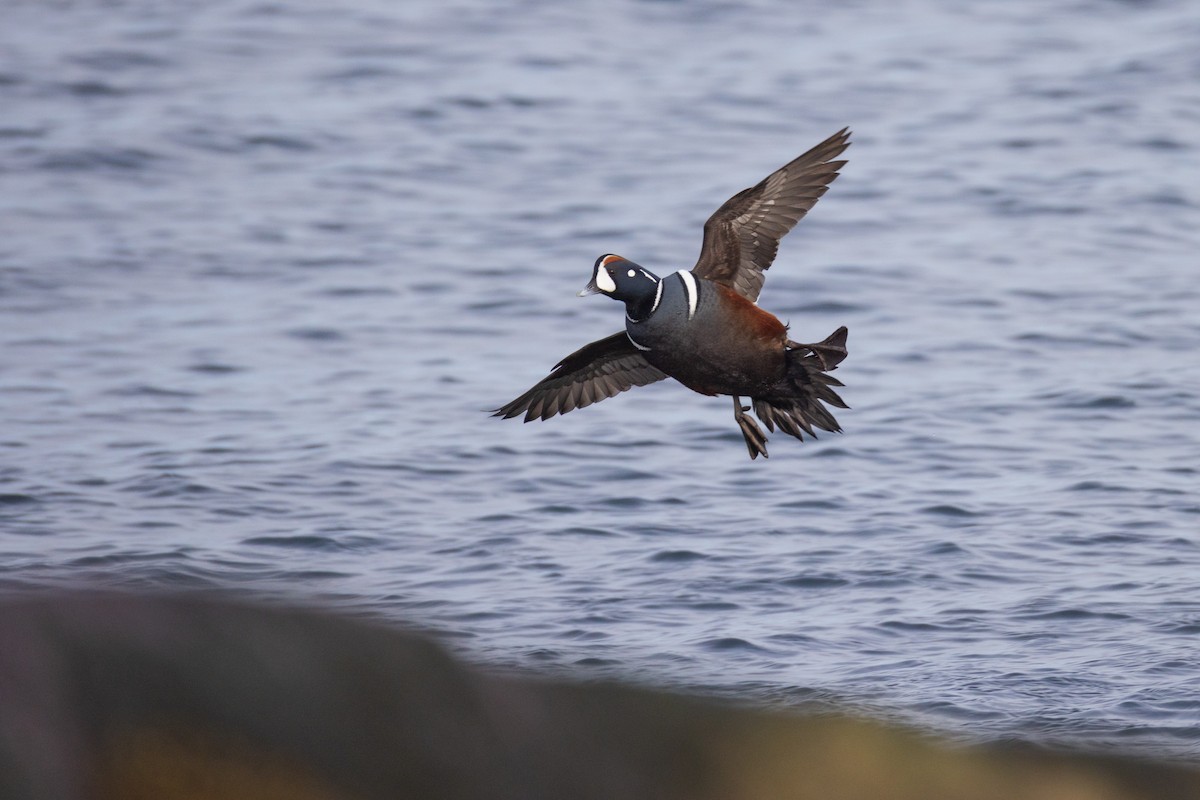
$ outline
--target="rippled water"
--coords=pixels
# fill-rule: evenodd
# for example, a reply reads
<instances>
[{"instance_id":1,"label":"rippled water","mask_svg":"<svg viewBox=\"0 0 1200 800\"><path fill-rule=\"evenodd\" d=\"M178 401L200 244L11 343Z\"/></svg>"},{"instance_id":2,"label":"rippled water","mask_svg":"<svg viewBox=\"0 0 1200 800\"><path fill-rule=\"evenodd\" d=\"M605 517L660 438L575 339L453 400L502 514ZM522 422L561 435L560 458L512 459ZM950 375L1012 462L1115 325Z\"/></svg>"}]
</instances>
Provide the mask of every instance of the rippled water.
<instances>
[{"instance_id":1,"label":"rippled water","mask_svg":"<svg viewBox=\"0 0 1200 800\"><path fill-rule=\"evenodd\" d=\"M15 588L89 580L134 587L222 586L322 600L437 629L471 658L491 664L634 678L784 704L833 697L966 736L1121 746L1172 757L1200 757L1200 19L1189 2L747 4L697 3L326 3L17 3L0 30L0 585ZM804 445L776 434L769 461L750 462L726 402L662 383L550 422L522 426L482 414L517 395L571 349L621 328L621 308L603 298L575 299L597 254L617 251L661 273L693 264L703 221L723 200L846 124L857 132L844 175L784 245L761 298L802 340L850 326L842 434Z\"/></svg>"}]
</instances>

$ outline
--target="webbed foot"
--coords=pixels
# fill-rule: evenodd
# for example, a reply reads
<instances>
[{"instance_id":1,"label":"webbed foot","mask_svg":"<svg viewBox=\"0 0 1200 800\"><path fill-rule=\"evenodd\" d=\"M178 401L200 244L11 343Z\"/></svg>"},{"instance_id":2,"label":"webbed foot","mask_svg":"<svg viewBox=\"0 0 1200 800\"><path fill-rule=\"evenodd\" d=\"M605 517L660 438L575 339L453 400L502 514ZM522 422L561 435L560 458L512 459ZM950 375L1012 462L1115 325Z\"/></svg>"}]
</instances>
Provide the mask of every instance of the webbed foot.
<instances>
[{"instance_id":1,"label":"webbed foot","mask_svg":"<svg viewBox=\"0 0 1200 800\"><path fill-rule=\"evenodd\" d=\"M735 419L739 425L752 460L757 458L760 454L765 458L769 457L766 447L767 438L756 421L746 412L750 411L750 406L743 406L739 397L734 396Z\"/></svg>"}]
</instances>

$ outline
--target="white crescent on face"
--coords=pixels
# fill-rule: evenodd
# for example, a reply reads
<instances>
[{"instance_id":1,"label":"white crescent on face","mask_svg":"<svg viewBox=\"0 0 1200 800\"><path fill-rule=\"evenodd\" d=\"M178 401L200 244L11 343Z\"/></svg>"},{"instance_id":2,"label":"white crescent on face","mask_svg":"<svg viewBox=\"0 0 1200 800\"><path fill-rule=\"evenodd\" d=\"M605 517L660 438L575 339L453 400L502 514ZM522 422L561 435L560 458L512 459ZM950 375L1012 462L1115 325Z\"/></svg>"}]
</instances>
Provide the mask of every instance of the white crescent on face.
<instances>
[{"instance_id":1,"label":"white crescent on face","mask_svg":"<svg viewBox=\"0 0 1200 800\"><path fill-rule=\"evenodd\" d=\"M603 257L597 265L596 270L595 282L598 289L605 293L610 293L615 292L617 287L611 276L607 271L607 267L610 263L624 260L618 255L610 254Z\"/></svg>"},{"instance_id":2,"label":"white crescent on face","mask_svg":"<svg viewBox=\"0 0 1200 800\"><path fill-rule=\"evenodd\" d=\"M602 292L609 293L615 292L617 288L615 283L612 278L608 273L603 263L597 267L595 281L596 285Z\"/></svg>"}]
</instances>

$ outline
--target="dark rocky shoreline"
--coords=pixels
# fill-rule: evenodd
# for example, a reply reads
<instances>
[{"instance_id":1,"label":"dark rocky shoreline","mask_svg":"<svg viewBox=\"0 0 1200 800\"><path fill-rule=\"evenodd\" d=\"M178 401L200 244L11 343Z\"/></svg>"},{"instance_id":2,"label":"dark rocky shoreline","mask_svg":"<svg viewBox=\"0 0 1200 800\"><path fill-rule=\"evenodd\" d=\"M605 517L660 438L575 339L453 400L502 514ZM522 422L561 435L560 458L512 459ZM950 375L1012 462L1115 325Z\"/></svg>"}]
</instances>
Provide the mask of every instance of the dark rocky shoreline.
<instances>
[{"instance_id":1,"label":"dark rocky shoreline","mask_svg":"<svg viewBox=\"0 0 1200 800\"><path fill-rule=\"evenodd\" d=\"M919 734L842 715L801 716L742 709L635 687L491 676L459 663L427 638L318 611L258 606L214 596L148 597L96 592L8 599L0 612L0 796L14 800L181 798L445 798L449 800L568 798L680 798L726 800L744 798L1081 799L1200 797L1200 772L1111 754L1066 754L1025 747L951 747Z\"/></svg>"}]
</instances>

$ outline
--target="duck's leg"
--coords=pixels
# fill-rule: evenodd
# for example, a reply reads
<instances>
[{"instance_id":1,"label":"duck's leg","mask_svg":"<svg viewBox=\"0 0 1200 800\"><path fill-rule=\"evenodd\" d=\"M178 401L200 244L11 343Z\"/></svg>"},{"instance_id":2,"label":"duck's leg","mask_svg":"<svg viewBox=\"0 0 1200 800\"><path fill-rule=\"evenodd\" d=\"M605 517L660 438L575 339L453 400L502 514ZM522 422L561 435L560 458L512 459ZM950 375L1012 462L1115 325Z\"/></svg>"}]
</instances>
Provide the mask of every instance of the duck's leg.
<instances>
[{"instance_id":1,"label":"duck's leg","mask_svg":"<svg viewBox=\"0 0 1200 800\"><path fill-rule=\"evenodd\" d=\"M733 395L733 401L735 412L735 419L738 423L745 440L751 459L755 459L761 454L764 458L768 457L766 446L766 437L756 421L746 413L750 410L750 406L743 406L740 397Z\"/></svg>"}]
</instances>

